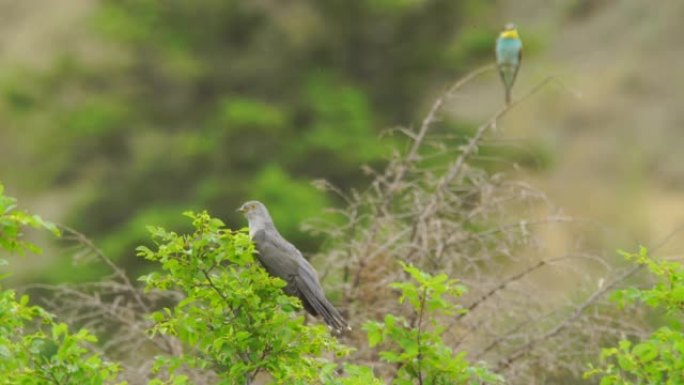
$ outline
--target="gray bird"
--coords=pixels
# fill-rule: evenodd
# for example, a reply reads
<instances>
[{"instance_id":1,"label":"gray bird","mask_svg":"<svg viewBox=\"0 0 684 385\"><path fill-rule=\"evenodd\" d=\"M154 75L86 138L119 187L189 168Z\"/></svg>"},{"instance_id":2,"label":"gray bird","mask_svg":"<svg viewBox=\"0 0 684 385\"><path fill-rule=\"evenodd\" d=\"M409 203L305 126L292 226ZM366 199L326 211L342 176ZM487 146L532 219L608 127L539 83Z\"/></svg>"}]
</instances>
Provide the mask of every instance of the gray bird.
<instances>
[{"instance_id":1,"label":"gray bird","mask_svg":"<svg viewBox=\"0 0 684 385\"><path fill-rule=\"evenodd\" d=\"M315 316L321 316L327 325L339 332L350 329L344 318L326 298L316 273L314 269L297 248L282 237L275 227L272 219L265 205L257 201L248 201L237 210L244 214L248 221L250 237L254 243L258 252L258 259L270 275L283 279L288 285L283 289L286 294L299 297L306 311Z\"/></svg>"}]
</instances>

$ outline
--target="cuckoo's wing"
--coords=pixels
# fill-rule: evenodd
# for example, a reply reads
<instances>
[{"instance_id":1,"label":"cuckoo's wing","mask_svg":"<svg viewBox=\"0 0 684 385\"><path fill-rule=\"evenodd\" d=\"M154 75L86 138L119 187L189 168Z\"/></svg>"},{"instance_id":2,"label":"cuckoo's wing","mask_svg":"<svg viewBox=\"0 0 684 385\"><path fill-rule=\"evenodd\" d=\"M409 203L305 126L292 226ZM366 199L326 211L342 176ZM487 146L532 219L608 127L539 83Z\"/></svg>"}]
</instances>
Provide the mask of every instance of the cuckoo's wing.
<instances>
[{"instance_id":1,"label":"cuckoo's wing","mask_svg":"<svg viewBox=\"0 0 684 385\"><path fill-rule=\"evenodd\" d=\"M299 263L298 258L302 258L298 253L294 253L282 244L284 241L287 245L291 245L278 236L276 237L265 230L259 230L253 235L252 239L258 252L257 258L268 272L271 275L282 279L289 283L292 281L292 277L296 275L299 267ZM291 294L292 288L288 287L286 291Z\"/></svg>"},{"instance_id":2,"label":"cuckoo's wing","mask_svg":"<svg viewBox=\"0 0 684 385\"><path fill-rule=\"evenodd\" d=\"M293 245L282 237L277 231L273 230L262 229L256 232L252 238L259 252L261 248L268 249L268 252L275 253L290 259L294 260L299 258L303 259L301 252Z\"/></svg>"},{"instance_id":3,"label":"cuckoo's wing","mask_svg":"<svg viewBox=\"0 0 684 385\"><path fill-rule=\"evenodd\" d=\"M259 253L258 258L269 274L285 280L288 284L284 291L288 294L298 296L302 302L305 309L314 316L320 315L328 325L335 329L343 330L348 328L345 320L330 302L326 299L314 269L303 257L298 249L275 232L269 233L265 230L260 230L253 235L252 239Z\"/></svg>"}]
</instances>

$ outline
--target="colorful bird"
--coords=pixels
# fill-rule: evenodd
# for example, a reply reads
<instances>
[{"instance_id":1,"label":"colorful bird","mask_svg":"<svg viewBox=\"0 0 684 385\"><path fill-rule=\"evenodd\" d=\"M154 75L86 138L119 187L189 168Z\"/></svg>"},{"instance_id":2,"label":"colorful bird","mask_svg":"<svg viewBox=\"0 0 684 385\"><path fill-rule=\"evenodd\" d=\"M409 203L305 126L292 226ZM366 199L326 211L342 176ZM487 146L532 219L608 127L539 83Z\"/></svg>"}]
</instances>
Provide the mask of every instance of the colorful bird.
<instances>
[{"instance_id":1,"label":"colorful bird","mask_svg":"<svg viewBox=\"0 0 684 385\"><path fill-rule=\"evenodd\" d=\"M523 46L517 30L517 26L511 22L505 25L496 42L496 61L501 78L505 88L505 96L506 104L509 105L511 101L511 90L516 78L521 63Z\"/></svg>"}]
</instances>

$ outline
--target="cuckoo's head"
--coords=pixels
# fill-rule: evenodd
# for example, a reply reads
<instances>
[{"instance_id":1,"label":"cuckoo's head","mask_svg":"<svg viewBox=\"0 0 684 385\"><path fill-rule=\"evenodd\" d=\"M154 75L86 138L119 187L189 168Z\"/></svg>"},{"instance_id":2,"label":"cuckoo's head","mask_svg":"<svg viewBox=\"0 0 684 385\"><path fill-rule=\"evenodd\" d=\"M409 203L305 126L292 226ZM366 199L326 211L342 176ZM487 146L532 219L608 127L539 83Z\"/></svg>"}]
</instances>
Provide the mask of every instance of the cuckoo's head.
<instances>
[{"instance_id":1,"label":"cuckoo's head","mask_svg":"<svg viewBox=\"0 0 684 385\"><path fill-rule=\"evenodd\" d=\"M249 221L256 220L270 220L270 216L264 204L258 201L252 200L244 203L237 211L241 212Z\"/></svg>"}]
</instances>

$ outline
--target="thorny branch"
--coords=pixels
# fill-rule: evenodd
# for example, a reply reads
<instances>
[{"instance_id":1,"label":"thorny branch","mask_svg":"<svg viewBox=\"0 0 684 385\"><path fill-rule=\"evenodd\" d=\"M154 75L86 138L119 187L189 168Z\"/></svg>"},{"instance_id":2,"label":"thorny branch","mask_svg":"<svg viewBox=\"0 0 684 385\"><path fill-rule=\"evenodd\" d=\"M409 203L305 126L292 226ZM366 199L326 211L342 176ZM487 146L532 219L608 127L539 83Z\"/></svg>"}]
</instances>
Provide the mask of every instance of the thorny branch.
<instances>
[{"instance_id":1,"label":"thorny branch","mask_svg":"<svg viewBox=\"0 0 684 385\"><path fill-rule=\"evenodd\" d=\"M442 108L446 100L453 96L456 91L460 89L472 80L485 73L494 69L494 65L490 64L477 69L471 72L457 81L443 94L435 100L422 122L417 134L408 136L414 140L406 156L402 157L397 165L397 169L393 173L392 179L378 195L380 204L376 211L376 215L388 216L388 207L407 172L415 162L419 160L418 154L430 127L437 120L437 115ZM371 228L367 238L365 253L369 253L379 230L381 226L375 226ZM364 259L360 259L358 262L357 272L353 281L352 287L357 288L360 283L361 277L360 273L365 266ZM381 189L380 184L385 178L379 175L373 185L374 188ZM381 221L377 220L376 223Z\"/></svg>"},{"instance_id":2,"label":"thorny branch","mask_svg":"<svg viewBox=\"0 0 684 385\"><path fill-rule=\"evenodd\" d=\"M124 270L119 267L110 260L88 237L72 228L62 224L58 224L58 227L62 230L63 234L67 234L65 238L70 238L74 240L78 243L84 246L95 254L99 260L105 264L123 283L138 304L146 313L150 313L150 309L143 299L139 289L134 286L131 282Z\"/></svg>"},{"instance_id":3,"label":"thorny branch","mask_svg":"<svg viewBox=\"0 0 684 385\"><path fill-rule=\"evenodd\" d=\"M460 350L480 352L478 356L495 367L508 360L515 370L507 370L507 379L513 383L529 383L543 367L556 375L580 375L584 369L584 360L564 361L555 358L597 353L600 347L591 336L599 330L607 338L618 336L624 330L639 330L638 319L618 330L612 317L597 310L588 315L584 312L602 299L602 294L623 280L609 260L584 247L574 228L593 223L566 216L549 201L543 193L526 184L507 180L504 172L489 172L474 164L478 150L489 142L502 144L487 137L506 114L553 82L564 85L554 77L545 78L511 104L498 110L461 143L460 137L431 136L431 129L450 97L466 83L494 67L485 66L464 77L436 99L416 130L400 129L410 142L407 152L393 156L382 172L369 171L374 179L369 189L347 197L346 223L322 231L337 240L321 258L328 278L338 271L343 278L336 288L342 291L350 319L360 320L380 318L389 313L409 315L396 303L386 284L407 279L394 261L410 262L427 271L443 273L462 280L470 290L464 299L468 313L443 320L451 346ZM595 283L596 274L582 264L589 261L597 261L610 285L602 286L598 292L584 298L586 305L577 306L577 289ZM562 231L578 240L560 255L550 251L544 232ZM537 271L563 270L562 279L554 289L547 286ZM567 343L551 345L544 342L572 326L572 334ZM377 368L373 350L360 348L354 358L357 362L372 361ZM399 368L389 365L378 369L392 379ZM364 337L357 333L350 343L363 347ZM539 336L540 325L548 325L549 331ZM575 341L594 341L581 344L583 349L578 351ZM524 354L534 349L541 352L533 357Z\"/></svg>"},{"instance_id":4,"label":"thorny branch","mask_svg":"<svg viewBox=\"0 0 684 385\"><path fill-rule=\"evenodd\" d=\"M569 326L573 322L582 315L586 309L595 303L608 292L612 290L625 280L643 268L643 265L637 265L628 270L608 284L597 290L581 304L575 308L573 312L550 330L522 345L514 352L498 362L496 368L498 372L506 369L514 362L522 357L538 344L554 337Z\"/></svg>"},{"instance_id":5,"label":"thorny branch","mask_svg":"<svg viewBox=\"0 0 684 385\"><path fill-rule=\"evenodd\" d=\"M634 275L643 269L644 265L635 265L614 279L608 285L603 285L589 296L586 300L577 306L571 314L545 333L531 340L503 359L497 365L497 370L504 370L511 366L515 361L521 358L538 344L542 342L553 338L569 327L569 325L583 315L586 310L596 303L609 292L617 287L626 280ZM651 248L651 251L654 252L667 243L674 234L684 230L684 225L678 227Z\"/></svg>"},{"instance_id":6,"label":"thorny branch","mask_svg":"<svg viewBox=\"0 0 684 385\"><path fill-rule=\"evenodd\" d=\"M84 326L100 334L106 334L110 336L102 346L102 353L106 355L122 355L128 359L122 361L124 369L124 376L132 383L143 383L151 372L152 364L150 347L169 355L181 354L181 347L178 341L169 336L158 334L152 337L147 333L151 322L145 317L158 307L160 303L176 302L180 300L179 294L173 291L162 292L156 291L144 293L142 288L133 284L123 269L118 266L107 256L85 235L67 226L59 224L66 240L75 242L78 247L83 247L82 251L75 253L75 258L81 258L85 255L91 255L111 270L112 274L109 278L98 282L70 285L56 285L34 284L24 286L23 290L40 290L49 294L40 296L48 308L58 312L61 317L73 324Z\"/></svg>"},{"instance_id":7,"label":"thorny branch","mask_svg":"<svg viewBox=\"0 0 684 385\"><path fill-rule=\"evenodd\" d=\"M426 218L433 215L437 206L438 201L442 199L442 195L455 178L460 175L467 161L476 151L486 132L495 126L498 120L502 118L509 111L522 102L536 93L555 78L550 77L545 79L537 85L520 99L515 100L510 104L503 107L486 122L478 127L475 134L469 140L466 146L461 149L461 153L458 158L454 161L438 184L436 190L433 194L431 199L417 219L412 230L411 239L415 241L417 235L418 225L426 220Z\"/></svg>"}]
</instances>

